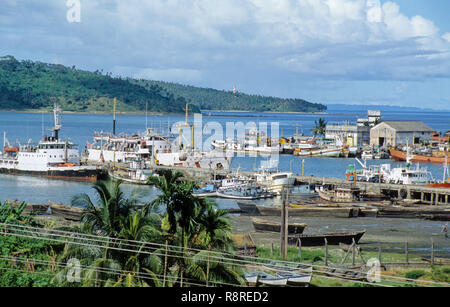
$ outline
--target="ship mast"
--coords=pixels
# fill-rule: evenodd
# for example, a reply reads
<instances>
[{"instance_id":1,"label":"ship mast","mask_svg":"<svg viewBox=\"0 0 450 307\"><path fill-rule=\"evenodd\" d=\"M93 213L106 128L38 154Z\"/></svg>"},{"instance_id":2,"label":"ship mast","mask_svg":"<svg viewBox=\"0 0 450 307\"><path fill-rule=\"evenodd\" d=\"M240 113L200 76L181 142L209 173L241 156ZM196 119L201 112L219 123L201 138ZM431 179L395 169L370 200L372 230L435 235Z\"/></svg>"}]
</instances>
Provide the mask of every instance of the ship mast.
<instances>
[{"instance_id":1,"label":"ship mast","mask_svg":"<svg viewBox=\"0 0 450 307\"><path fill-rule=\"evenodd\" d=\"M55 141L59 139L59 132L62 127L61 123L60 122L60 116L61 110L59 106L59 105L56 104L55 103L53 113L54 111L54 127L53 129Z\"/></svg>"},{"instance_id":2,"label":"ship mast","mask_svg":"<svg viewBox=\"0 0 450 307\"><path fill-rule=\"evenodd\" d=\"M116 133L116 108L117 100L118 99L114 98L113 116L113 134L115 137Z\"/></svg>"}]
</instances>

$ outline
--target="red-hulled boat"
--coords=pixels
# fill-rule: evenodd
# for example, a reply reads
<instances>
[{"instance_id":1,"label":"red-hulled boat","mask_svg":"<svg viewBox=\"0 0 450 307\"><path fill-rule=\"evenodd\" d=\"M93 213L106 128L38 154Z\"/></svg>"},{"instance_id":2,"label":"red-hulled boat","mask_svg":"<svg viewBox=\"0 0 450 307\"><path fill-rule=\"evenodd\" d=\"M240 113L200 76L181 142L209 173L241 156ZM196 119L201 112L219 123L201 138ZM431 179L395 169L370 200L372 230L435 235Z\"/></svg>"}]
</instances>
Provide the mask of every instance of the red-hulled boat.
<instances>
[{"instance_id":1,"label":"red-hulled boat","mask_svg":"<svg viewBox=\"0 0 450 307\"><path fill-rule=\"evenodd\" d=\"M443 164L446 160L445 155L444 157L432 156L416 154L410 154L410 158L409 160L410 162L419 163L428 163ZM407 159L407 153L394 148L390 148L390 154L394 160L399 161L406 161ZM447 163L450 164L450 159L447 159Z\"/></svg>"}]
</instances>

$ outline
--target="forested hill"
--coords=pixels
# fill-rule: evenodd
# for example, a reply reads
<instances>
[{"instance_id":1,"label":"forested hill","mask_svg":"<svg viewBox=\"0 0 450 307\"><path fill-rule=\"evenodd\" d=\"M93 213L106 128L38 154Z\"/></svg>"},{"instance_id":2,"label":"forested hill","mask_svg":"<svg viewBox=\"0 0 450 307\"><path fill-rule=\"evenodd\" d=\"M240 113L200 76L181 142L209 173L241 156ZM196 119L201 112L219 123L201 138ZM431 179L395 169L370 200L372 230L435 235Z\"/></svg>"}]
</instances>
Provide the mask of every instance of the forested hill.
<instances>
[{"instance_id":1,"label":"forested hill","mask_svg":"<svg viewBox=\"0 0 450 307\"><path fill-rule=\"evenodd\" d=\"M146 105L149 112L168 113L183 113L187 102L195 113L201 109L210 110L233 110L262 112L267 111L290 112L301 112L324 111L326 107L318 104L314 104L298 99L283 99L253 95L199 88L172 83L115 77L98 71L91 72L56 64L48 64L40 62L20 61L11 56L0 57L0 110L32 110L51 109L55 102L59 103L64 111L90 111L111 112L113 108L113 99L118 98L117 110L125 112L145 111Z\"/></svg>"},{"instance_id":2,"label":"forested hill","mask_svg":"<svg viewBox=\"0 0 450 307\"><path fill-rule=\"evenodd\" d=\"M326 106L321 104L313 103L300 99L287 99L257 95L250 95L238 92L218 90L209 88L202 88L174 83L169 82L145 80L137 80L136 83L146 87L157 86L162 88L176 97L183 97L197 105L203 110L216 110L229 111L233 110L240 111L267 112L318 112L327 110Z\"/></svg>"}]
</instances>

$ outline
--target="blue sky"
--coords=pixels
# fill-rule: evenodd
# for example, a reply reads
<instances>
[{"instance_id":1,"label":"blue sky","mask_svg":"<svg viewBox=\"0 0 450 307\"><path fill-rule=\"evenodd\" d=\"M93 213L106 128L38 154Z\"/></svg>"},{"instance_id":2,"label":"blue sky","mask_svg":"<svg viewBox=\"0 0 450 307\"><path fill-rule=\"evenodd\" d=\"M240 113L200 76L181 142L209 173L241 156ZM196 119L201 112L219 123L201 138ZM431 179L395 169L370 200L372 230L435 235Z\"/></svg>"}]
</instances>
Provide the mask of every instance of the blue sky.
<instances>
[{"instance_id":1,"label":"blue sky","mask_svg":"<svg viewBox=\"0 0 450 307\"><path fill-rule=\"evenodd\" d=\"M442 0L193 0L186 1L180 0L80 0L80 22L68 22L66 0L1 0L0 5L0 55L12 55L22 59L64 64L93 71L99 69L116 75L176 82L198 86L229 90L236 84L238 90L246 93L301 98L320 103L409 106L439 109L450 109L450 21L446 16L450 9L450 1Z\"/></svg>"}]
</instances>

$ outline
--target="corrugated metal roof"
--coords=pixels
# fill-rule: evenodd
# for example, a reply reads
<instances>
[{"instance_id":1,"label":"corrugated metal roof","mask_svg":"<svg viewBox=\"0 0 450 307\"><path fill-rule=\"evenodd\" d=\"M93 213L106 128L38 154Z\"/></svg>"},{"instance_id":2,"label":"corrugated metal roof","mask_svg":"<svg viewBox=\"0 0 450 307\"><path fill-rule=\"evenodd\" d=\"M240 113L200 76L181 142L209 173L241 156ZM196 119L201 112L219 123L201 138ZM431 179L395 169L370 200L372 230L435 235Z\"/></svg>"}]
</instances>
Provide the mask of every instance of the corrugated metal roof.
<instances>
[{"instance_id":1,"label":"corrugated metal roof","mask_svg":"<svg viewBox=\"0 0 450 307\"><path fill-rule=\"evenodd\" d=\"M397 131L404 132L433 132L434 130L424 123L420 121L384 121L381 123L384 123L388 125Z\"/></svg>"}]
</instances>

